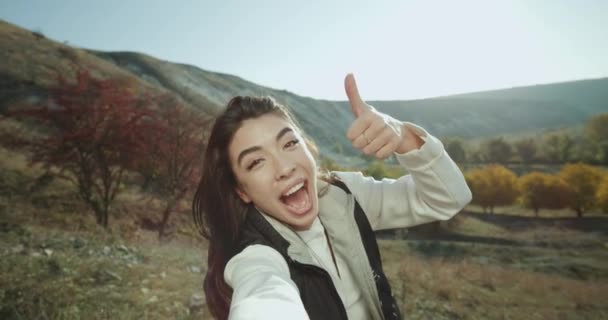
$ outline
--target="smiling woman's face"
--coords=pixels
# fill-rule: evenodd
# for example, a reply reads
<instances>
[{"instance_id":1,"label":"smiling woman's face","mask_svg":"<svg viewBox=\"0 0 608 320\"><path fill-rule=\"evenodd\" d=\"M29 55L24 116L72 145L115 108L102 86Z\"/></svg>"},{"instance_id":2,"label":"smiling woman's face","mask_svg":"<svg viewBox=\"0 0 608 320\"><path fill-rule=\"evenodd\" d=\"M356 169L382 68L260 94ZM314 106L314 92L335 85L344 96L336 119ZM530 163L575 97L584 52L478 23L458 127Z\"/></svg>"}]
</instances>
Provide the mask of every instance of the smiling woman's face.
<instances>
[{"instance_id":1,"label":"smiling woman's face","mask_svg":"<svg viewBox=\"0 0 608 320\"><path fill-rule=\"evenodd\" d=\"M229 154L232 169L238 182L238 186L236 191L242 200L248 203L252 203L267 214L297 230L304 230L309 228L318 213L317 178L316 163L301 135L296 130L290 122L274 114L267 114L257 118L245 120L235 134L229 146Z\"/></svg>"}]
</instances>

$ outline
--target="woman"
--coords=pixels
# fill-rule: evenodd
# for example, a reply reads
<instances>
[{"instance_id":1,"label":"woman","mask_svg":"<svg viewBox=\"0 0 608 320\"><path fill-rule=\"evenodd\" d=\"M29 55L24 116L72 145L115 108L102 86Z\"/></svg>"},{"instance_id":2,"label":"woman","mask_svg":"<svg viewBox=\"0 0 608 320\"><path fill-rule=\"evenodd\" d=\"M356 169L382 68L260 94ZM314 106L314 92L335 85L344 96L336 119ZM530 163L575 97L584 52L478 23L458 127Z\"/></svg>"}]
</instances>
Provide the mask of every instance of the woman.
<instances>
[{"instance_id":1,"label":"woman","mask_svg":"<svg viewBox=\"0 0 608 320\"><path fill-rule=\"evenodd\" d=\"M375 110L361 99L353 76L348 74L345 81L346 91L355 119L347 134L353 145L364 153L383 159L395 153L398 160L410 173L396 180L388 179L377 181L358 172L337 172L330 175L320 174L315 161L316 150L284 108L269 98L234 97L215 122L206 151L203 174L193 204L194 218L203 235L209 239L208 268L204 283L208 306L215 317L221 319L398 319L400 315L382 268L374 230L408 227L436 220L447 220L462 209L471 200L471 194L459 169L445 152L441 143L423 129L409 122L402 122Z\"/></svg>"}]
</instances>

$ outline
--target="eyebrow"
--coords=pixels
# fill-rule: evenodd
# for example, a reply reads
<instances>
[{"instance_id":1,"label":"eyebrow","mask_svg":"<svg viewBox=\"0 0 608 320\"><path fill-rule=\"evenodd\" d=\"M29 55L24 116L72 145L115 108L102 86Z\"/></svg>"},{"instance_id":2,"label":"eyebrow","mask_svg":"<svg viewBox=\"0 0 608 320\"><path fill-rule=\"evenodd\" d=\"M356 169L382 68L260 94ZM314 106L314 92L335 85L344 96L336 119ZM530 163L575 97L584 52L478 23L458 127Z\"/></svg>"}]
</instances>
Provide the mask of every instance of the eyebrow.
<instances>
[{"instance_id":1,"label":"eyebrow","mask_svg":"<svg viewBox=\"0 0 608 320\"><path fill-rule=\"evenodd\" d=\"M254 146L241 151L240 153L237 161L240 167L242 159L247 155L254 152L258 151L262 149L260 146ZM275 139L276 141L280 140L283 136L289 132L293 132L293 129L289 128L290 127L286 127L281 130L280 130Z\"/></svg>"}]
</instances>

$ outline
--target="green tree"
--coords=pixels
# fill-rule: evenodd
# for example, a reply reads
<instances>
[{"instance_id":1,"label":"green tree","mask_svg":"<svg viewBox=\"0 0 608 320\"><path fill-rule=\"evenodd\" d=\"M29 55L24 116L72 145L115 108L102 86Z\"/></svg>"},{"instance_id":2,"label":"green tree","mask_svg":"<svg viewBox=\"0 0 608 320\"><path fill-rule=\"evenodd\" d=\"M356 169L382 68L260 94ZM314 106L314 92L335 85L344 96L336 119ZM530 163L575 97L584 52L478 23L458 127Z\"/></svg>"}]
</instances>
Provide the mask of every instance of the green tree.
<instances>
[{"instance_id":1,"label":"green tree","mask_svg":"<svg viewBox=\"0 0 608 320\"><path fill-rule=\"evenodd\" d=\"M587 123L585 128L585 132L588 137L595 141L608 141L608 113L602 113L591 118Z\"/></svg>"},{"instance_id":2,"label":"green tree","mask_svg":"<svg viewBox=\"0 0 608 320\"><path fill-rule=\"evenodd\" d=\"M486 160L483 159L483 156L480 149L479 148L475 149L476 148L472 148L468 150L466 154L467 156L467 161L470 163L475 163L477 164L482 163Z\"/></svg>"},{"instance_id":3,"label":"green tree","mask_svg":"<svg viewBox=\"0 0 608 320\"><path fill-rule=\"evenodd\" d=\"M548 161L556 163L564 163L571 159L571 155L572 149L574 145L574 141L569 135L565 134L552 134L545 138L543 146L544 155Z\"/></svg>"},{"instance_id":4,"label":"green tree","mask_svg":"<svg viewBox=\"0 0 608 320\"><path fill-rule=\"evenodd\" d=\"M604 165L608 164L608 113L602 113L591 118L587 123L585 130L586 135L592 142L596 148L596 152L595 159Z\"/></svg>"},{"instance_id":5,"label":"green tree","mask_svg":"<svg viewBox=\"0 0 608 320\"><path fill-rule=\"evenodd\" d=\"M531 163L534 159L536 155L537 151L537 146L533 139L529 138L516 141L514 144L515 151L523 163L527 164Z\"/></svg>"},{"instance_id":6,"label":"green tree","mask_svg":"<svg viewBox=\"0 0 608 320\"><path fill-rule=\"evenodd\" d=\"M599 159L600 152L599 145L593 140L586 136L576 138L575 145L572 150L571 162L572 161L590 163L597 163Z\"/></svg>"},{"instance_id":7,"label":"green tree","mask_svg":"<svg viewBox=\"0 0 608 320\"><path fill-rule=\"evenodd\" d=\"M455 162L460 164L466 162L466 153L462 139L458 138L450 138L452 139L447 139L444 143L446 151Z\"/></svg>"},{"instance_id":8,"label":"green tree","mask_svg":"<svg viewBox=\"0 0 608 320\"><path fill-rule=\"evenodd\" d=\"M498 138L491 139L482 143L480 150L481 155L484 161L490 163L504 163L508 162L512 154L512 149L510 144L505 141L502 136Z\"/></svg>"},{"instance_id":9,"label":"green tree","mask_svg":"<svg viewBox=\"0 0 608 320\"><path fill-rule=\"evenodd\" d=\"M598 144L597 142L598 152L596 159L597 158L601 164L608 165L608 140L600 142Z\"/></svg>"}]
</instances>

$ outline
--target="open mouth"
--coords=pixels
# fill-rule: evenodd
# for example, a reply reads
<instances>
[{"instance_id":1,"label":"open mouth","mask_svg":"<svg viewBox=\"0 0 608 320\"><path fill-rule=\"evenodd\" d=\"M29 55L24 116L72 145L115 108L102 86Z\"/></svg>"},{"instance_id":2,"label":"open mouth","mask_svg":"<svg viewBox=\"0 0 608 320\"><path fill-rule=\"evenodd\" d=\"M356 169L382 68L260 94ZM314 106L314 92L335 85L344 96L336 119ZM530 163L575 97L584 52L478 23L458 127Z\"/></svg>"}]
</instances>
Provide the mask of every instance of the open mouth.
<instances>
[{"instance_id":1,"label":"open mouth","mask_svg":"<svg viewBox=\"0 0 608 320\"><path fill-rule=\"evenodd\" d=\"M300 215L307 213L312 207L312 203L308 188L308 181L302 181L289 188L280 198L281 202L285 204L289 211L295 214Z\"/></svg>"}]
</instances>

